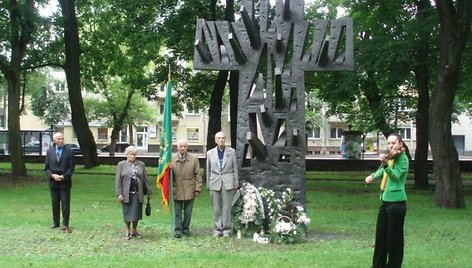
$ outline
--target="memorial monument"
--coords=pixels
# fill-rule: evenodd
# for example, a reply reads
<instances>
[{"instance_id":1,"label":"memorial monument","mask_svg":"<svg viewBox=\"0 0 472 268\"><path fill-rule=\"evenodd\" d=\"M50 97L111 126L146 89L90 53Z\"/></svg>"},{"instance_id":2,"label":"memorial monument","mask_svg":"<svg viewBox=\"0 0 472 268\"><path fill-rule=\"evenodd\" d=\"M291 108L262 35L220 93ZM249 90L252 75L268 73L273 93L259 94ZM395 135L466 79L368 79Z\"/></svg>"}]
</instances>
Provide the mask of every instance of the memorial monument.
<instances>
[{"instance_id":1,"label":"memorial monument","mask_svg":"<svg viewBox=\"0 0 472 268\"><path fill-rule=\"evenodd\" d=\"M275 7L271 9L269 0L244 0L239 11L239 18L237 22L197 20L194 51L194 68L200 70L226 70L239 72L239 91L237 103L237 143L236 147L240 181L251 183L257 187L262 186L280 193L288 188L292 189L298 202L305 203L305 170L306 138L304 73L310 71L335 71L350 70L354 68L353 51L353 26L352 19L320 20L311 24L304 20L304 0L276 0Z\"/></svg>"}]
</instances>

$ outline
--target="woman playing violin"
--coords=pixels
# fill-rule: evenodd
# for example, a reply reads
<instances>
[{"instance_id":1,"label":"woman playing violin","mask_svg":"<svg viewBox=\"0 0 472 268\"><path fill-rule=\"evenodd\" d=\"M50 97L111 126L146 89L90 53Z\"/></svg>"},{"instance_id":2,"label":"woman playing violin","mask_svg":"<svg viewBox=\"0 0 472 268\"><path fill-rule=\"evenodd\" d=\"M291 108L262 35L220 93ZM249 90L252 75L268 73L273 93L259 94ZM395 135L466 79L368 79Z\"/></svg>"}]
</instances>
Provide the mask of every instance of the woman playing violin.
<instances>
[{"instance_id":1,"label":"woman playing violin","mask_svg":"<svg viewBox=\"0 0 472 268\"><path fill-rule=\"evenodd\" d=\"M403 230L406 211L406 198L405 185L409 168L409 161L406 155L404 145L400 135L395 133L389 135L387 141L388 153L379 155L382 165L375 173L370 175L365 178L365 182L369 184L376 180L381 181L380 187L381 191L380 198L382 202L378 214L376 230L375 246L372 267L401 267L404 250L404 234Z\"/></svg>"}]
</instances>

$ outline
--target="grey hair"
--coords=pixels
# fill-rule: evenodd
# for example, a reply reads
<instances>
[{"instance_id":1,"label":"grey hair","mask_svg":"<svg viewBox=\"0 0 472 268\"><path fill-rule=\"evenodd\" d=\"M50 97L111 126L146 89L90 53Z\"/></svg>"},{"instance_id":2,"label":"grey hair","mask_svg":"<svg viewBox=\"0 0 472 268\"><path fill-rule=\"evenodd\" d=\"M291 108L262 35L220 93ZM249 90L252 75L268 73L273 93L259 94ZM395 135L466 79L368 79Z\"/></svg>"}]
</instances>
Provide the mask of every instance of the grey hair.
<instances>
[{"instance_id":1,"label":"grey hair","mask_svg":"<svg viewBox=\"0 0 472 268\"><path fill-rule=\"evenodd\" d=\"M132 145L131 145L127 147L124 152L126 156L127 155L131 153L136 153L137 151L136 147Z\"/></svg>"},{"instance_id":2,"label":"grey hair","mask_svg":"<svg viewBox=\"0 0 472 268\"><path fill-rule=\"evenodd\" d=\"M53 135L53 140L57 138L60 134L62 136L64 135L60 132L55 132Z\"/></svg>"},{"instance_id":3,"label":"grey hair","mask_svg":"<svg viewBox=\"0 0 472 268\"><path fill-rule=\"evenodd\" d=\"M179 141L178 139L177 145L180 145L178 146L183 145L187 145L188 143L186 139L180 139Z\"/></svg>"}]
</instances>

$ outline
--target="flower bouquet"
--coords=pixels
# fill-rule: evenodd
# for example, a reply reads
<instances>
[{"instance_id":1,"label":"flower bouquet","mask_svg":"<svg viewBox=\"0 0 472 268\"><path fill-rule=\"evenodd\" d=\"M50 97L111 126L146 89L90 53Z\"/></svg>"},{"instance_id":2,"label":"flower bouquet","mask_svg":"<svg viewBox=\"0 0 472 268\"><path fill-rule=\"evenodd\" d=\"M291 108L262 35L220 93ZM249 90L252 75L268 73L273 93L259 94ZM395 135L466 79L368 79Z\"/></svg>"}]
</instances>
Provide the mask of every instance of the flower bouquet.
<instances>
[{"instance_id":1,"label":"flower bouquet","mask_svg":"<svg viewBox=\"0 0 472 268\"><path fill-rule=\"evenodd\" d=\"M289 188L282 194L281 199L276 199L274 191L261 187L258 189L249 183L244 183L241 188L237 191L233 200L232 211L232 219L233 227L237 232L237 237L240 238L243 236L250 237L252 236L253 240L259 243L268 243L271 241L276 241L280 243L295 243L304 234L306 234L306 227L310 222L310 218L307 217L304 207L296 203L294 198L293 191Z\"/></svg>"},{"instance_id":2,"label":"flower bouquet","mask_svg":"<svg viewBox=\"0 0 472 268\"><path fill-rule=\"evenodd\" d=\"M237 191L233 200L232 211L232 218L233 228L235 228L238 233L238 237L242 234L251 234L255 232L261 232L265 216L263 204L261 196L257 188L255 188L252 184L248 183L244 183L241 188Z\"/></svg>"},{"instance_id":3,"label":"flower bouquet","mask_svg":"<svg viewBox=\"0 0 472 268\"><path fill-rule=\"evenodd\" d=\"M306 227L310 222L310 218L307 217L304 207L296 203L294 197L293 192L290 188L286 188L288 189L282 194L282 199L277 201L278 213L278 217L275 223L272 234L274 238L274 240L280 243L293 243L300 239L300 238L304 233L306 236Z\"/></svg>"},{"instance_id":4,"label":"flower bouquet","mask_svg":"<svg viewBox=\"0 0 472 268\"><path fill-rule=\"evenodd\" d=\"M282 243L294 243L297 235L297 227L288 216L280 216L276 221L274 229L274 233L276 237L277 242Z\"/></svg>"}]
</instances>

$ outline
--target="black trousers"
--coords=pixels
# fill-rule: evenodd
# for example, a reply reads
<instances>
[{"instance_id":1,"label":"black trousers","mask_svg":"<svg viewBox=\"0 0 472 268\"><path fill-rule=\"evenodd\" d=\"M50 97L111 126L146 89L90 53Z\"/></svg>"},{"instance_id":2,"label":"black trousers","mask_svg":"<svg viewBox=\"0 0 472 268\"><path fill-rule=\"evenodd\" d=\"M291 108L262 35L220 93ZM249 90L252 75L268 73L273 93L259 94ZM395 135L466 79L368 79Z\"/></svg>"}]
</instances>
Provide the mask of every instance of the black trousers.
<instances>
[{"instance_id":1,"label":"black trousers","mask_svg":"<svg viewBox=\"0 0 472 268\"><path fill-rule=\"evenodd\" d=\"M51 198L52 204L53 220L53 224L57 226L59 226L60 220L60 209L62 206L62 214L63 218L62 225L67 226L69 226L70 208L70 202L71 190L70 188L66 189L60 188L56 188L58 189L50 189Z\"/></svg>"},{"instance_id":2,"label":"black trousers","mask_svg":"<svg viewBox=\"0 0 472 268\"><path fill-rule=\"evenodd\" d=\"M406 201L400 202L383 202L380 207L377 220L376 234L375 247L373 259L373 268L397 268L401 267L404 253L404 233L403 231L406 212Z\"/></svg>"},{"instance_id":3,"label":"black trousers","mask_svg":"<svg viewBox=\"0 0 472 268\"><path fill-rule=\"evenodd\" d=\"M189 229L193 207L194 199L189 199L191 200L174 200L175 222L175 234L189 234L190 230ZM182 218L182 211L184 212L183 219Z\"/></svg>"}]
</instances>

